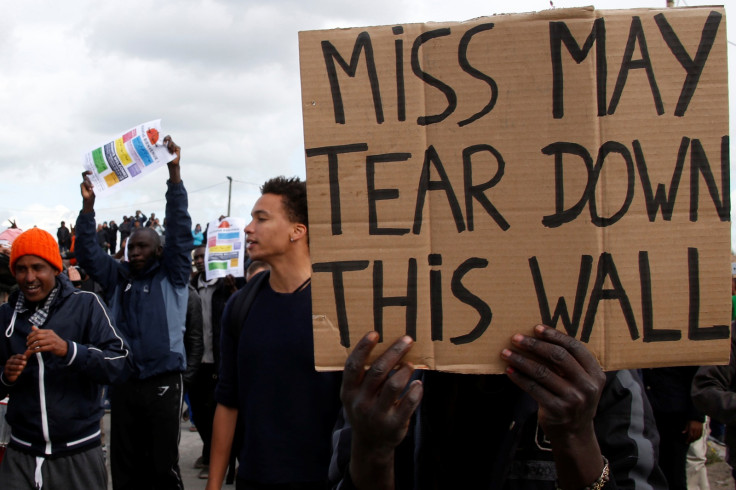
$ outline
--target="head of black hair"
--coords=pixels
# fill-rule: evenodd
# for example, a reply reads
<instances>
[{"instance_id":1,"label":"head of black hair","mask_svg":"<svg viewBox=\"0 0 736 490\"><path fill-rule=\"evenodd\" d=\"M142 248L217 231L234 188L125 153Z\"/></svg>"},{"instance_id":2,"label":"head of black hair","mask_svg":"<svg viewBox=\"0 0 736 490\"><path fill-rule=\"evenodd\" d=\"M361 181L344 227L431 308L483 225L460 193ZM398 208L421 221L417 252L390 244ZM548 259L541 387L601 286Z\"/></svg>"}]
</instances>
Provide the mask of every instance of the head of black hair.
<instances>
[{"instance_id":1,"label":"head of black hair","mask_svg":"<svg viewBox=\"0 0 736 490\"><path fill-rule=\"evenodd\" d=\"M306 183L298 177L287 178L283 176L279 176L266 181L260 188L262 194L274 194L282 197L282 201L288 217L292 223L301 223L308 227L307 194L306 187Z\"/></svg>"}]
</instances>

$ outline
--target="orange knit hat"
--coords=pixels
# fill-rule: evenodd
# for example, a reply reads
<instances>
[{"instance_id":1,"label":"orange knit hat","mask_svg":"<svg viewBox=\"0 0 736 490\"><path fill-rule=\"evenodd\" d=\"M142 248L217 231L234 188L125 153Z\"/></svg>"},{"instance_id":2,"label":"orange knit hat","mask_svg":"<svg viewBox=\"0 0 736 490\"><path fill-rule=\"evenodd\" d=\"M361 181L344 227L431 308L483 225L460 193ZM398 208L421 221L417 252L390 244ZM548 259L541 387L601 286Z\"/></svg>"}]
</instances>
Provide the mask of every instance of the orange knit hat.
<instances>
[{"instance_id":1,"label":"orange knit hat","mask_svg":"<svg viewBox=\"0 0 736 490\"><path fill-rule=\"evenodd\" d=\"M57 243L54 239L51 234L39 228L32 228L19 235L14 241L12 247L10 261L10 270L15 276L15 264L22 256L29 255L37 256L45 260L54 268L60 272L63 270L62 260Z\"/></svg>"}]
</instances>

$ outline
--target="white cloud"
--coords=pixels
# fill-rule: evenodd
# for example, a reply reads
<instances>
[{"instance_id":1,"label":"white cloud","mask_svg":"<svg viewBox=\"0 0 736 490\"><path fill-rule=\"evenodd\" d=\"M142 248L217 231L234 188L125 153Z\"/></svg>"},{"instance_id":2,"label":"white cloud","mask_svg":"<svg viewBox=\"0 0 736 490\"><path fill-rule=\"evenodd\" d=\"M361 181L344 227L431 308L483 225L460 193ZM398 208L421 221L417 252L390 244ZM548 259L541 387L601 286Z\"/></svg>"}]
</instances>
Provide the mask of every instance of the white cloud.
<instances>
[{"instance_id":1,"label":"white cloud","mask_svg":"<svg viewBox=\"0 0 736 490\"><path fill-rule=\"evenodd\" d=\"M81 203L79 191L82 152L138 123L161 117L165 128L183 148L182 174L190 195L190 209L194 222L204 223L227 211L227 175L233 178L231 214L246 216L258 195L258 184L278 174L304 176L303 142L297 32L301 30L428 21L462 20L509 10L531 11L549 8L549 0L525 0L512 5L464 0L450 2L435 0L378 0L371 2L273 0L268 2L210 0L110 1L72 0L54 3L32 0L5 5L0 26L0 230L12 216L23 229L36 225L53 232L61 220L73 223ZM126 193L98 199L97 207L100 220L118 219L138 208L163 216L166 170L160 170ZM591 2L599 8L662 7L663 1L628 2L608 0ZM554 2L557 7L590 4L589 0Z\"/></svg>"}]
</instances>

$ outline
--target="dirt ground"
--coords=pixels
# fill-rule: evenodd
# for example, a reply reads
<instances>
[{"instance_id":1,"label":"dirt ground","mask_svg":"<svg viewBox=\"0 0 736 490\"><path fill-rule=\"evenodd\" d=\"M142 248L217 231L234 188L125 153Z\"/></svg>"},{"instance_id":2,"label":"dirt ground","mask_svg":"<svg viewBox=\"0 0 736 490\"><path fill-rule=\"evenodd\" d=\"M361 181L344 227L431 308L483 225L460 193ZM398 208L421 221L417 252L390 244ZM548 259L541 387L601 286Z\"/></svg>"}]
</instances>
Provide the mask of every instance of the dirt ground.
<instances>
[{"instance_id":1,"label":"dirt ground","mask_svg":"<svg viewBox=\"0 0 736 490\"><path fill-rule=\"evenodd\" d=\"M731 475L731 469L725 461L725 448L709 441L708 457L709 463L706 467L708 475L709 485L712 490L735 489L734 480Z\"/></svg>"},{"instance_id":2,"label":"dirt ground","mask_svg":"<svg viewBox=\"0 0 736 490\"><path fill-rule=\"evenodd\" d=\"M708 474L709 485L712 490L721 489L735 489L734 480L731 476L731 468L724 462L716 462L706 466Z\"/></svg>"}]
</instances>

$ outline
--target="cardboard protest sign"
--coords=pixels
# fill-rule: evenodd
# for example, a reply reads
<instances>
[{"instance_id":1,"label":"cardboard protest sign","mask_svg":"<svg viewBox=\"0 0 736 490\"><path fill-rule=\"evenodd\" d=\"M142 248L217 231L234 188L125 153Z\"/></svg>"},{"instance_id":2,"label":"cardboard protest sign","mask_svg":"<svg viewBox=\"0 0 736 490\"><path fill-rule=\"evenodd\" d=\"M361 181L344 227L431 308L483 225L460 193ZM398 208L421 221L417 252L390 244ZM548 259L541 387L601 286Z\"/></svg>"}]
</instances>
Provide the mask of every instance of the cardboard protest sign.
<instances>
[{"instance_id":1,"label":"cardboard protest sign","mask_svg":"<svg viewBox=\"0 0 736 490\"><path fill-rule=\"evenodd\" d=\"M730 208L726 19L723 7L656 10L600 11L590 8L553 10L532 14L502 15L458 23L435 23L303 32L299 36L309 208L315 350L317 369L341 369L348 352L365 332L377 329L386 345L405 332L416 339L410 361L435 369L474 373L502 372L504 365L498 354L515 332L529 333L541 321L586 342L605 369L726 363L729 354Z\"/></svg>"},{"instance_id":2,"label":"cardboard protest sign","mask_svg":"<svg viewBox=\"0 0 736 490\"><path fill-rule=\"evenodd\" d=\"M227 217L220 220L214 220L208 224L207 233L207 241L205 249L205 275L207 280L231 275L235 277L244 277L244 271L243 267L245 255L245 222L243 218Z\"/></svg>"},{"instance_id":3,"label":"cardboard protest sign","mask_svg":"<svg viewBox=\"0 0 736 490\"><path fill-rule=\"evenodd\" d=\"M149 172L158 168L174 159L176 155L169 153L163 142L164 136L161 132L161 119L141 124L122 133L112 141L107 142L92 149L83 155L83 161L84 169L91 172L89 176L97 195L121 189Z\"/></svg>"}]
</instances>

